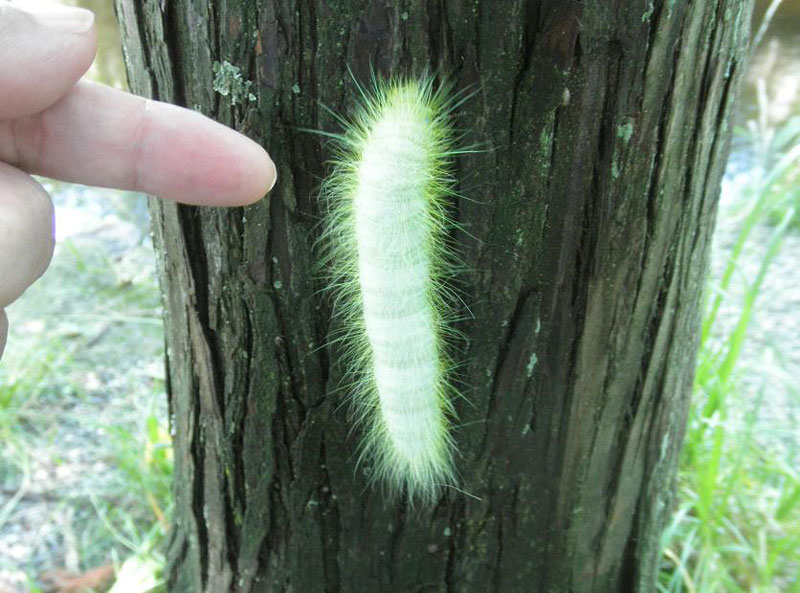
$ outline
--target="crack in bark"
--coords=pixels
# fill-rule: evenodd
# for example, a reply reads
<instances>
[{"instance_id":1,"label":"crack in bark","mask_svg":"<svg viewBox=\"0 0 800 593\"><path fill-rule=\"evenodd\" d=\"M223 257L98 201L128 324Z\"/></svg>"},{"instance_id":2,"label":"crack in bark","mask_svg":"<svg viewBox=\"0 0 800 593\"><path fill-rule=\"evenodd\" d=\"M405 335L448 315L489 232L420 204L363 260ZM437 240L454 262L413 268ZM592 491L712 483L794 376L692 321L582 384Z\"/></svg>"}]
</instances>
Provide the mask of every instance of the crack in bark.
<instances>
[{"instance_id":1,"label":"crack in bark","mask_svg":"<svg viewBox=\"0 0 800 593\"><path fill-rule=\"evenodd\" d=\"M388 554L390 561L388 566L390 575L392 582L395 582L399 573L402 573L402 564L400 556L400 542L402 542L404 533L406 512L406 501L404 500L399 504L398 513L395 519L393 528L389 539Z\"/></svg>"},{"instance_id":2,"label":"crack in bark","mask_svg":"<svg viewBox=\"0 0 800 593\"><path fill-rule=\"evenodd\" d=\"M445 588L445 593L455 593L456 589L455 576L456 553L457 547L456 540L458 534L463 534L463 530L457 529L457 525L463 521L463 500L457 499L451 508L448 524L449 533L445 533L445 541L447 542L446 551L444 580ZM457 521L457 516L462 518Z\"/></svg>"},{"instance_id":3,"label":"crack in bark","mask_svg":"<svg viewBox=\"0 0 800 593\"><path fill-rule=\"evenodd\" d=\"M508 144L510 148L514 146L514 133L517 104L519 97L521 84L531 66L531 57L536 36L534 31L536 24L531 17L533 11L532 2L526 3L526 11L527 17L522 28L520 46L521 50L516 71L511 89L511 100L509 110Z\"/></svg>"},{"instance_id":4,"label":"crack in bark","mask_svg":"<svg viewBox=\"0 0 800 593\"><path fill-rule=\"evenodd\" d=\"M498 517L498 524L496 540L497 550L493 564L491 584L491 591L494 593L501 593L500 585L502 572L501 571L501 564L503 549L503 526L502 519Z\"/></svg>"},{"instance_id":5,"label":"crack in bark","mask_svg":"<svg viewBox=\"0 0 800 593\"><path fill-rule=\"evenodd\" d=\"M339 535L340 525L339 514L329 474L324 440L321 445L320 458L324 465L324 469L322 473L323 479L320 489L321 493L326 493L324 504L320 505L333 515L331 522L333 529L327 527L327 522L323 516L321 520L323 538L326 544L323 548L323 556L326 587L329 593L341 593L341 578L338 564L340 551L339 544Z\"/></svg>"},{"instance_id":6,"label":"crack in bark","mask_svg":"<svg viewBox=\"0 0 800 593\"><path fill-rule=\"evenodd\" d=\"M488 394L488 401L486 406L487 414L478 451L487 451L487 441L492 431L492 425L496 420L499 380L503 369L507 361L508 353L521 317L526 310L532 295L529 290L518 295L512 314L505 327L501 341L494 358L494 367L492 371L492 386Z\"/></svg>"},{"instance_id":7,"label":"crack in bark","mask_svg":"<svg viewBox=\"0 0 800 593\"><path fill-rule=\"evenodd\" d=\"M167 59L173 74L171 96L173 101L179 105L186 106L186 90L184 82L186 78L183 69L183 61L181 58L181 45L177 44L166 44ZM174 2L167 2L162 10L163 22L163 26L166 36L179 40L179 29L177 24L179 17L177 14L178 5Z\"/></svg>"},{"instance_id":8,"label":"crack in bark","mask_svg":"<svg viewBox=\"0 0 800 593\"><path fill-rule=\"evenodd\" d=\"M141 53L142 62L148 77L151 88L158 96L159 81L157 79L152 65L150 51L147 42L147 30L148 20L146 10L146 6L144 2L132 2L132 8L134 12L138 33L143 49Z\"/></svg>"}]
</instances>

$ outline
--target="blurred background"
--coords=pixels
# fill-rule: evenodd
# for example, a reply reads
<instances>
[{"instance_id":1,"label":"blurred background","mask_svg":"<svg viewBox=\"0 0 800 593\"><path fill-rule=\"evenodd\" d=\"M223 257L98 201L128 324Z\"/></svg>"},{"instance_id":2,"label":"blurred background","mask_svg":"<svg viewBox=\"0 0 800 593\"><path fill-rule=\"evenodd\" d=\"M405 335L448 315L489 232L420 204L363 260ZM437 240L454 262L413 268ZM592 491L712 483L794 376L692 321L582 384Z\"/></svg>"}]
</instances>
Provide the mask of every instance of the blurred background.
<instances>
[{"instance_id":1,"label":"blurred background","mask_svg":"<svg viewBox=\"0 0 800 593\"><path fill-rule=\"evenodd\" d=\"M163 544L170 515L171 452L165 398L161 310L144 196L42 180L56 204L58 246L49 272L8 310L12 330L0 371L0 593L106 591L133 593L162 590ZM737 126L723 186L706 295L702 342L673 518L663 537L659 591L673 593L800 592L800 214L800 0L758 0L753 26L752 57L738 111ZM89 77L123 89L126 75L111 0L64 0L96 11L101 47Z\"/></svg>"}]
</instances>

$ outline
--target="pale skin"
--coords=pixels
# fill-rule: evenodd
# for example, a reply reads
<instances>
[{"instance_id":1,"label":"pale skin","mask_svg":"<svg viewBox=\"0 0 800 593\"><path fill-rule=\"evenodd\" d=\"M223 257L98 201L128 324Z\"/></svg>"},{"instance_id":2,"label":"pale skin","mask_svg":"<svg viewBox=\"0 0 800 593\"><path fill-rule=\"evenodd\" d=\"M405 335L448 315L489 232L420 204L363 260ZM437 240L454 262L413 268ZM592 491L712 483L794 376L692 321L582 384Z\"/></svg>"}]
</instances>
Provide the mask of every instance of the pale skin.
<instances>
[{"instance_id":1,"label":"pale skin","mask_svg":"<svg viewBox=\"0 0 800 593\"><path fill-rule=\"evenodd\" d=\"M212 206L241 206L260 200L276 183L275 165L262 147L247 138L193 111L140 98L111 88L81 80L96 55L96 34L92 12L37 2L0 0L0 357L5 349L9 323L4 308L16 300L46 270L53 252L53 206L45 190L29 175L36 174L71 182L143 192L182 203Z\"/></svg>"}]
</instances>

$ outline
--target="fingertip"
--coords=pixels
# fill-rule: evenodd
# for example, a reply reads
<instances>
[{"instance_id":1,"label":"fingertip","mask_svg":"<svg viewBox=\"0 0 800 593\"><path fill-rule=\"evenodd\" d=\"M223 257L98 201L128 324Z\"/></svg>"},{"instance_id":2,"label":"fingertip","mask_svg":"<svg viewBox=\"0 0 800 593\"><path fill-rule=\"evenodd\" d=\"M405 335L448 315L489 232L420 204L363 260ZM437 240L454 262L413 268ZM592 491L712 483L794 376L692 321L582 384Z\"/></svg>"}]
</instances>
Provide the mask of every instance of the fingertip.
<instances>
[{"instance_id":1,"label":"fingertip","mask_svg":"<svg viewBox=\"0 0 800 593\"><path fill-rule=\"evenodd\" d=\"M268 187L266 193L269 193L275 186L277 182L277 168L273 161L270 158L270 170L268 178L270 179Z\"/></svg>"},{"instance_id":2,"label":"fingertip","mask_svg":"<svg viewBox=\"0 0 800 593\"><path fill-rule=\"evenodd\" d=\"M242 137L246 139L247 148L243 152L241 161L244 171L241 195L236 197L236 205L248 205L263 199L275 186L277 179L277 172L276 165L267 152L262 146L248 138Z\"/></svg>"},{"instance_id":3,"label":"fingertip","mask_svg":"<svg viewBox=\"0 0 800 593\"><path fill-rule=\"evenodd\" d=\"M276 178L276 166L262 146L246 136L203 115L180 108L154 103L150 112L151 120L147 139L142 142L149 149L142 154L140 168L150 173L143 181L145 191L164 198L195 205L232 207L249 205L262 199L274 185Z\"/></svg>"},{"instance_id":4,"label":"fingertip","mask_svg":"<svg viewBox=\"0 0 800 593\"><path fill-rule=\"evenodd\" d=\"M276 166L267 152L260 144L245 135L202 115L203 121L198 121L197 133L198 137L197 145L204 145L206 149L206 158L215 165L209 169L209 174L195 178L195 183L200 182L205 192L193 194L197 200L205 205L233 207L250 205L262 199L274 186L276 179ZM200 162L200 158L195 157L194 162Z\"/></svg>"}]
</instances>

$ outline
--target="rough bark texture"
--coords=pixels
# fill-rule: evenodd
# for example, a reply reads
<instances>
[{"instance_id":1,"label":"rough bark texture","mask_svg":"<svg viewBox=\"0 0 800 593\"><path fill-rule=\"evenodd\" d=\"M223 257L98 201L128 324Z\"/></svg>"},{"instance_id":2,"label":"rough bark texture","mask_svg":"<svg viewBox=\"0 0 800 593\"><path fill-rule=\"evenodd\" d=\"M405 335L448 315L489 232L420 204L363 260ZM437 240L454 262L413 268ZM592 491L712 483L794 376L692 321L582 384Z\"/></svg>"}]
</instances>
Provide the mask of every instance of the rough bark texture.
<instances>
[{"instance_id":1,"label":"rough bark texture","mask_svg":"<svg viewBox=\"0 0 800 593\"><path fill-rule=\"evenodd\" d=\"M170 400L175 437L177 507L168 551L171 592L524 592L623 593L653 591L660 532L668 515L693 374L700 296L728 139L733 97L742 73L751 8L749 0L620 0L589 2L554 0L117 0L132 88L140 94L192 107L241 130L268 147L279 168L279 183L267 199L247 209L212 210L152 202L153 225L165 293ZM320 208L315 193L327 153L323 141L297 128L338 129L318 103L346 113L356 94L347 69L363 82L372 64L379 73L443 72L476 94L458 110L458 125L489 150L459 160L462 199L454 212L466 232L457 237L469 269L461 279L474 318L462 322L463 400L458 402L461 491L448 491L434 508L410 507L366 486L364 472L353 470L359 435L352 434L335 349L325 347L330 315L313 274ZM253 80L257 101L234 107L211 88L215 61L228 60Z\"/></svg>"}]
</instances>

